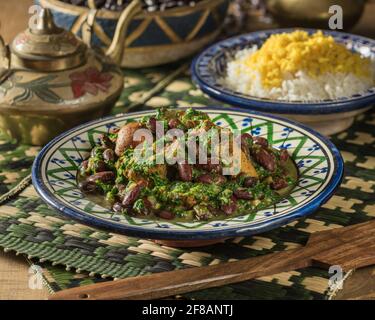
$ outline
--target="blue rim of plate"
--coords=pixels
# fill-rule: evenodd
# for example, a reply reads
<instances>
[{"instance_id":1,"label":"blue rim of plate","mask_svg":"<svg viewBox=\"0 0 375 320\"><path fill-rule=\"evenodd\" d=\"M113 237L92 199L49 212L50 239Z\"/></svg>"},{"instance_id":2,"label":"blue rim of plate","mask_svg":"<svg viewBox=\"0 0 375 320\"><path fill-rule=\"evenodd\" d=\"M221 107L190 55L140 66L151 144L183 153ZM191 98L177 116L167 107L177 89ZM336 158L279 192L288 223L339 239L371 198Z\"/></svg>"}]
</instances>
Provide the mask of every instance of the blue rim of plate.
<instances>
[{"instance_id":1,"label":"blue rim of plate","mask_svg":"<svg viewBox=\"0 0 375 320\"><path fill-rule=\"evenodd\" d=\"M304 217L312 213L329 200L340 185L344 174L344 165L342 157L339 151L332 142L312 129L297 122L276 116L257 112L250 112L243 109L236 108L216 107L204 107L196 109L208 112L214 110L245 113L249 113L249 115L262 116L284 122L284 123L294 125L308 132L320 140L320 142L326 146L331 153L333 158L335 167L329 183L324 188L319 195L299 209L284 216L275 218L269 221L252 224L250 228L245 226L239 227L227 228L223 230L189 230L179 231L164 229L143 230L141 226L124 225L81 213L67 206L55 197L53 193L48 190L42 178L41 165L48 150L58 142L67 136L88 126L112 119L115 120L122 116L140 116L144 114L150 113L150 111L143 111L106 117L86 123L71 129L53 139L43 148L34 161L32 168L32 182L37 192L46 203L64 216L90 226L125 235L143 238L170 240L206 240L227 238L239 236L249 236L280 227L290 222L299 218Z\"/></svg>"},{"instance_id":2,"label":"blue rim of plate","mask_svg":"<svg viewBox=\"0 0 375 320\"><path fill-rule=\"evenodd\" d=\"M375 87L371 88L362 94L357 94L351 97L345 97L334 100L326 100L310 102L302 101L296 101L290 102L279 100L274 100L255 97L236 92L217 83L218 76L213 73L209 66L209 62L226 51L231 50L236 51L247 47L256 41L262 42L267 39L270 35L278 33L295 31L297 29L313 33L319 29L299 28L281 28L254 32L225 39L214 44L206 49L194 58L190 68L193 80L201 89L204 92L216 100L239 107L264 112L271 112L281 114L329 114L341 112L347 112L367 108L375 103ZM375 59L375 40L361 36L351 34L342 32L327 30L321 30L326 34L331 35L336 39L342 42L349 41L353 43L353 47L358 46L363 46L369 48L371 54Z\"/></svg>"}]
</instances>

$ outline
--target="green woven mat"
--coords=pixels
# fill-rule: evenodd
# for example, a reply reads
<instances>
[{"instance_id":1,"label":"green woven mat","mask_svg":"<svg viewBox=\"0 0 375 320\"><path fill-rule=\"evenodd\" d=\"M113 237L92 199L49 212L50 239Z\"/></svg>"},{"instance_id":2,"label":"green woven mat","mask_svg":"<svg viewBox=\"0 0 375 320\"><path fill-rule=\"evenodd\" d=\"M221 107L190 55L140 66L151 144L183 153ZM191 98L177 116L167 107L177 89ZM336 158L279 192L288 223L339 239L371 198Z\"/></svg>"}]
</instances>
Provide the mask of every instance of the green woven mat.
<instances>
[{"instance_id":1,"label":"green woven mat","mask_svg":"<svg viewBox=\"0 0 375 320\"><path fill-rule=\"evenodd\" d=\"M101 281L190 267L195 267L250 257L298 247L305 244L310 234L314 232L359 223L375 217L375 155L374 151L375 135L375 113L368 113L359 117L353 126L347 131L331 138L342 152L345 160L346 174L342 185L333 198L313 215L272 231L251 237L232 239L220 244L196 249L177 249L159 246L151 241L117 235L91 228L63 218L39 199L33 187L29 186L16 196L29 182L27 178L19 188L14 189L24 177L30 173L30 166L39 149L20 145L4 139L0 141L0 187L2 194L0 210L0 244L3 248L27 255L41 266L48 286L54 291ZM126 86L121 98L114 109L114 113L124 112L130 109L137 110L165 105L184 106L217 105L191 83L186 64L157 68L138 71L125 71ZM238 299L326 299L332 295L328 287L328 271L314 268L306 268L228 286L187 294L181 298ZM3 194L10 189L13 196L10 200L5 200L10 195Z\"/></svg>"}]
</instances>

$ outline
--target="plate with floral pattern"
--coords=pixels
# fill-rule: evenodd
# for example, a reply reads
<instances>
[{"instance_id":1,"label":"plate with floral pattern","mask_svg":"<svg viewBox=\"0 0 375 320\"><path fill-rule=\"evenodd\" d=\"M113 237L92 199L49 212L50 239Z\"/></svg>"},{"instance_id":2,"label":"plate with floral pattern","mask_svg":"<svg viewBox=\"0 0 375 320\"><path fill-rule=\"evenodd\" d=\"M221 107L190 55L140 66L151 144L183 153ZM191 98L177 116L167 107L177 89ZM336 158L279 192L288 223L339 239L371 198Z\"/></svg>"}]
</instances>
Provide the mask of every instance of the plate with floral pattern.
<instances>
[{"instance_id":1,"label":"plate with floral pattern","mask_svg":"<svg viewBox=\"0 0 375 320\"><path fill-rule=\"evenodd\" d=\"M156 112L148 111L119 115L98 120L81 125L57 137L44 147L34 162L32 170L33 183L37 191L44 201L63 215L88 225L131 236L145 238L171 240L209 240L240 236L247 236L273 229L310 214L316 210L330 198L340 183L343 175L343 160L338 150L330 141L314 131L298 123L274 116L232 108L202 108L217 125L250 133L254 136L264 136L274 148L286 149L297 165L299 173L298 181L288 197L269 207L259 211L221 220L190 222L166 221L137 218L121 213L116 213L89 200L79 189L77 181L77 171L81 162L88 157L91 149L98 141L100 135L107 132L113 128L120 127L130 120L137 120L145 116Z\"/></svg>"}]
</instances>

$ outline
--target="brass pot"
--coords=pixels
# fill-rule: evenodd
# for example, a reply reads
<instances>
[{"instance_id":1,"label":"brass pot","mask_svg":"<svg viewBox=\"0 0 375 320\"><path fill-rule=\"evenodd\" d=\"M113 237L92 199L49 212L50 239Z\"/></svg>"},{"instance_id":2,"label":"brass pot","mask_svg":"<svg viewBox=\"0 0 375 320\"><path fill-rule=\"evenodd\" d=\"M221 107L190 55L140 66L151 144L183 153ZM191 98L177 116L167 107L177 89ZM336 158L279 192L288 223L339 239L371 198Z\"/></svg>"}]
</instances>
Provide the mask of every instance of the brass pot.
<instances>
[{"instance_id":1,"label":"brass pot","mask_svg":"<svg viewBox=\"0 0 375 320\"><path fill-rule=\"evenodd\" d=\"M82 32L82 41L72 33L56 26L51 13L49 9L42 9L39 13L36 24L31 24L29 28L17 35L13 41L7 46L0 36L0 129L11 137L23 143L37 145L43 145L62 132L77 125L100 117L109 113L123 90L123 74L121 70L115 63L120 61L123 53L123 38L128 26L128 19L140 11L140 0L135 0L121 14L112 42L105 54L95 51L87 44L97 12L93 10L87 15Z\"/></svg>"},{"instance_id":2,"label":"brass pot","mask_svg":"<svg viewBox=\"0 0 375 320\"><path fill-rule=\"evenodd\" d=\"M329 11L330 6L335 5L340 5L343 9L343 17L344 29L349 29L357 23L363 13L366 0L266 0L266 5L268 10L274 19L283 27L304 27L328 29L328 22L331 15Z\"/></svg>"}]
</instances>

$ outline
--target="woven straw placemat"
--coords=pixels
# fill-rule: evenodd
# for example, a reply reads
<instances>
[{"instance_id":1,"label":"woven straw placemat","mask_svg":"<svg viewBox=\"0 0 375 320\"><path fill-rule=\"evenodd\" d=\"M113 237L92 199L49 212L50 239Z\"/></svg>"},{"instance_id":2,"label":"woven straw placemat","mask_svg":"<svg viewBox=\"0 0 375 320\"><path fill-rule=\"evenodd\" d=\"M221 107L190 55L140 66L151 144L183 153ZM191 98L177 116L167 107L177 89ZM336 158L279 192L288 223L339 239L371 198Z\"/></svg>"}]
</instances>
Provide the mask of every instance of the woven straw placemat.
<instances>
[{"instance_id":1,"label":"woven straw placemat","mask_svg":"<svg viewBox=\"0 0 375 320\"><path fill-rule=\"evenodd\" d=\"M32 162L40 148L19 145L13 141L0 140L0 188L2 193L0 211L0 246L7 250L12 250L26 255L42 267L42 272L48 286L53 290L57 290L115 278L120 278L189 267L196 267L255 256L298 247L304 245L311 233L367 221L375 216L375 113L370 112L359 117L350 129L331 138L344 156L346 174L341 187L329 202L311 216L291 223L286 226L252 237L232 239L220 244L196 249L176 249L158 245L149 240L126 237L94 229L64 218L48 207L37 195L30 183L29 175ZM149 69L138 71L124 70L126 85L121 98L114 109L114 113L151 108L165 105L186 106L217 105L192 84L187 69L187 64ZM328 271L314 268L306 268L228 286L187 294L181 298L238 299L326 299L332 296L328 283L329 276Z\"/></svg>"}]
</instances>

